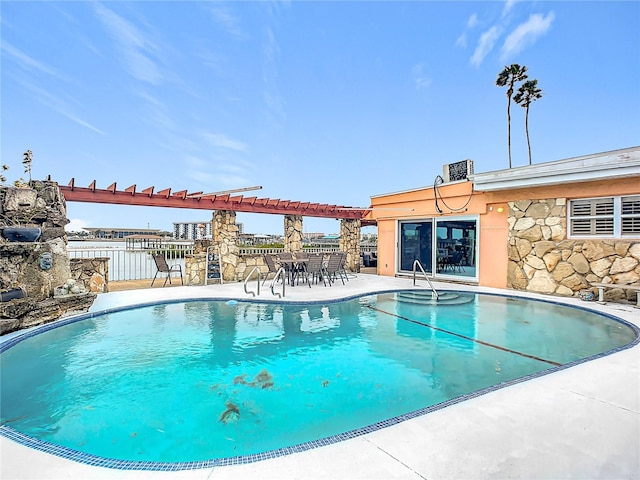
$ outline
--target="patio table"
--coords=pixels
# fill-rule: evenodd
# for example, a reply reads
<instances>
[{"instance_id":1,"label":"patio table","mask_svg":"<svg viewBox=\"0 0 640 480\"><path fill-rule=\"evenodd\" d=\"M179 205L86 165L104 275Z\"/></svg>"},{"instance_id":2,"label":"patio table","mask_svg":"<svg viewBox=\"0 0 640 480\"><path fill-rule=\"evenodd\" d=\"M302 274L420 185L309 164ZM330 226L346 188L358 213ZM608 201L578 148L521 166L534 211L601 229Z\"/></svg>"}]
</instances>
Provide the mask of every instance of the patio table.
<instances>
[{"instance_id":1,"label":"patio table","mask_svg":"<svg viewBox=\"0 0 640 480\"><path fill-rule=\"evenodd\" d=\"M285 269L290 286L294 286L297 279L299 283L299 278L301 274L305 271L306 264L306 260L286 259L278 258L278 260Z\"/></svg>"}]
</instances>

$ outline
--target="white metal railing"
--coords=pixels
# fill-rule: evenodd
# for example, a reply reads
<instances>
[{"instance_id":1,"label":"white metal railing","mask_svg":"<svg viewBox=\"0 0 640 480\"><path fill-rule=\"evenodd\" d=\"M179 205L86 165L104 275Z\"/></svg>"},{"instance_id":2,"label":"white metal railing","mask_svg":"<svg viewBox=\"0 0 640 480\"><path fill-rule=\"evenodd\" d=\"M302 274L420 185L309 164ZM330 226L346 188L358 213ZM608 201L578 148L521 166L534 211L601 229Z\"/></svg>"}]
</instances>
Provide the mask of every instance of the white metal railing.
<instances>
[{"instance_id":1,"label":"white metal railing","mask_svg":"<svg viewBox=\"0 0 640 480\"><path fill-rule=\"evenodd\" d=\"M281 266L272 280L270 286L270 290L273 296L277 296L280 298L285 297L286 270ZM275 284L279 277L282 282L282 294L275 292L274 289Z\"/></svg>"},{"instance_id":2,"label":"white metal railing","mask_svg":"<svg viewBox=\"0 0 640 480\"><path fill-rule=\"evenodd\" d=\"M436 290L431 281L427 275L422 265L418 259L414 260L413 269L413 284L415 287L416 283L416 273L417 267L421 270L431 289L436 299L437 300L439 296Z\"/></svg>"},{"instance_id":3,"label":"white metal railing","mask_svg":"<svg viewBox=\"0 0 640 480\"><path fill-rule=\"evenodd\" d=\"M240 255L248 255L277 254L286 251L283 247L264 248L256 247L240 247L238 251ZM322 246L306 247L302 250L307 253L329 253L339 251L339 245L326 245ZM361 245L360 249L360 253L366 253L377 252L377 245Z\"/></svg>"},{"instance_id":4,"label":"white metal railing","mask_svg":"<svg viewBox=\"0 0 640 480\"><path fill-rule=\"evenodd\" d=\"M118 246L118 247L73 248L68 248L68 253L70 258L91 258L106 257L110 260L108 262L109 274L109 281L139 280L152 279L156 273L157 269L150 252L158 250L159 249L143 250L133 250ZM193 248L189 249L160 249L165 254L169 266L179 264L185 272L185 263L184 256L189 253L193 253Z\"/></svg>"},{"instance_id":5,"label":"white metal railing","mask_svg":"<svg viewBox=\"0 0 640 480\"><path fill-rule=\"evenodd\" d=\"M165 254L169 265L179 264L185 272L185 255L194 253L193 246L177 245L167 245L160 248L142 249L125 248L124 243L118 242L111 246L98 246L94 247L80 246L68 246L68 253L70 258L87 258L108 257L109 281L144 280L153 278L157 270L150 252L160 251ZM283 252L285 248L272 248L242 247L238 250L240 255L252 255L275 254ZM310 253L327 253L338 251L340 247L337 245L307 248L303 251ZM377 251L377 246L361 246L361 252Z\"/></svg>"}]
</instances>

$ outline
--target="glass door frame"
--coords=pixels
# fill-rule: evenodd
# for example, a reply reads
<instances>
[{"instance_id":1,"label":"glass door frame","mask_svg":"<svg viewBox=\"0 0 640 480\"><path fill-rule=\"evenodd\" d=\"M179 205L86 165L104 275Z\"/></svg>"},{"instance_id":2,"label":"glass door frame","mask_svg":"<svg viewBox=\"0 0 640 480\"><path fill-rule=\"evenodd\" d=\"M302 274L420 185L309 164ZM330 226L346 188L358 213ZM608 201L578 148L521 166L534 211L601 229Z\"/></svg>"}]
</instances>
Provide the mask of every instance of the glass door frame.
<instances>
[{"instance_id":1,"label":"glass door frame","mask_svg":"<svg viewBox=\"0 0 640 480\"><path fill-rule=\"evenodd\" d=\"M479 262L480 242L479 238L480 226L480 215L462 215L459 216L425 217L414 219L399 219L396 223L396 275L402 275L413 274L413 261L411 266L411 270L402 270L402 228L402 224L431 223L432 237L431 254L432 252L431 264L432 268L428 269L424 266L426 272L436 278L462 280L475 283L479 281ZM474 275L460 275L455 273L455 271L438 272L438 239L437 232L439 223L450 222L455 222L458 221L468 221L475 222L475 234L473 250L473 266L475 269Z\"/></svg>"}]
</instances>

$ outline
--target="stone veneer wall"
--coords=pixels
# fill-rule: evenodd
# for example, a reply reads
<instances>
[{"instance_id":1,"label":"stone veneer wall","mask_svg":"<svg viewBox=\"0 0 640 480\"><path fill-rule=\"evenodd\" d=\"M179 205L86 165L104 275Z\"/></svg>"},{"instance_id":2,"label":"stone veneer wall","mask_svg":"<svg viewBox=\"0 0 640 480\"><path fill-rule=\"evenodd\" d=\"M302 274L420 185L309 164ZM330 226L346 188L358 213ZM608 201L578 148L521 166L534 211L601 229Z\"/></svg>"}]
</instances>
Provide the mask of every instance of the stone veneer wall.
<instances>
[{"instance_id":1,"label":"stone veneer wall","mask_svg":"<svg viewBox=\"0 0 640 480\"><path fill-rule=\"evenodd\" d=\"M75 291L66 293L65 285L70 287L74 279L67 250L67 239L64 227L68 222L66 215L66 203L56 183L50 180L43 181L33 180L27 186L18 188L0 185L0 228L3 234L0 238L0 291L22 290L27 296L0 302L0 334L50 322L72 312L86 311L96 298L96 293L86 291L86 286L77 281L73 283ZM41 236L34 242L14 242L5 237L5 228L18 225L41 228Z\"/></svg>"},{"instance_id":2,"label":"stone veneer wall","mask_svg":"<svg viewBox=\"0 0 640 480\"><path fill-rule=\"evenodd\" d=\"M579 240L567 239L567 202L565 198L530 200L509 202L509 233L508 248L509 255L507 287L512 289L567 296L576 296L580 290L598 291L591 283L615 283L627 285L640 285L640 239L583 239ZM606 289L605 298L609 300L626 299L635 302L636 292L619 289Z\"/></svg>"},{"instance_id":3,"label":"stone veneer wall","mask_svg":"<svg viewBox=\"0 0 640 480\"><path fill-rule=\"evenodd\" d=\"M35 243L11 242L0 236L0 291L20 286L25 288L29 297L40 300L53 296L55 287L62 285L71 275L66 247L67 241L64 226L69 222L66 218L66 204L55 182L47 181L32 181L32 187L19 188L2 186L0 190L0 228L16 226L40 227L42 234ZM44 253L50 254L52 258L51 268L47 270L41 269L39 257Z\"/></svg>"},{"instance_id":4,"label":"stone veneer wall","mask_svg":"<svg viewBox=\"0 0 640 480\"><path fill-rule=\"evenodd\" d=\"M109 257L96 257L92 258L70 258L71 277L85 286L89 292L98 293L106 293L110 290L108 288L109 276L108 267L109 261Z\"/></svg>"},{"instance_id":5,"label":"stone veneer wall","mask_svg":"<svg viewBox=\"0 0 640 480\"><path fill-rule=\"evenodd\" d=\"M195 253L193 254L186 254L185 259L185 266L184 279L185 285L195 286L196 285L205 285L206 265L206 253Z\"/></svg>"},{"instance_id":6,"label":"stone veneer wall","mask_svg":"<svg viewBox=\"0 0 640 480\"><path fill-rule=\"evenodd\" d=\"M347 269L353 272L360 272L360 250L361 252L360 243L361 219L342 219L340 225L340 243L339 249L347 253L346 264Z\"/></svg>"},{"instance_id":7,"label":"stone veneer wall","mask_svg":"<svg viewBox=\"0 0 640 480\"><path fill-rule=\"evenodd\" d=\"M186 255L185 260L185 285L205 285L206 253L195 253ZM255 266L259 267L262 280L268 272L268 267L264 261L263 255L242 255L237 257L237 263L233 281L244 281L245 277L250 273ZM253 278L258 278L254 272ZM218 283L216 280L212 284Z\"/></svg>"}]
</instances>

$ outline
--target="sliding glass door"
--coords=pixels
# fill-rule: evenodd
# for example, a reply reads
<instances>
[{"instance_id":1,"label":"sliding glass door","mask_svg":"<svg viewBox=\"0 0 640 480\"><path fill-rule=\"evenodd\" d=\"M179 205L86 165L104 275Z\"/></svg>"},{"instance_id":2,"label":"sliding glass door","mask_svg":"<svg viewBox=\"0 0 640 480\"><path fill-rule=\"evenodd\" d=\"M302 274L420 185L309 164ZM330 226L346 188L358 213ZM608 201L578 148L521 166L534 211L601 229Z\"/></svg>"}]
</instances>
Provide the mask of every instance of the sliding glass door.
<instances>
[{"instance_id":1,"label":"sliding glass door","mask_svg":"<svg viewBox=\"0 0 640 480\"><path fill-rule=\"evenodd\" d=\"M399 226L399 271L412 273L414 260L419 260L426 272L447 276L477 278L477 218L463 217L448 217L444 219L426 219L419 221L400 221Z\"/></svg>"},{"instance_id":2,"label":"sliding glass door","mask_svg":"<svg viewBox=\"0 0 640 480\"><path fill-rule=\"evenodd\" d=\"M429 220L421 222L401 222L400 227L400 270L411 272L413 271L413 264L415 260L419 260L426 272L432 272L433 254L433 222Z\"/></svg>"},{"instance_id":3,"label":"sliding glass door","mask_svg":"<svg viewBox=\"0 0 640 480\"><path fill-rule=\"evenodd\" d=\"M437 240L437 273L445 275L451 275L469 277L476 277L476 251L477 237L476 220L452 219L436 221Z\"/></svg>"}]
</instances>

